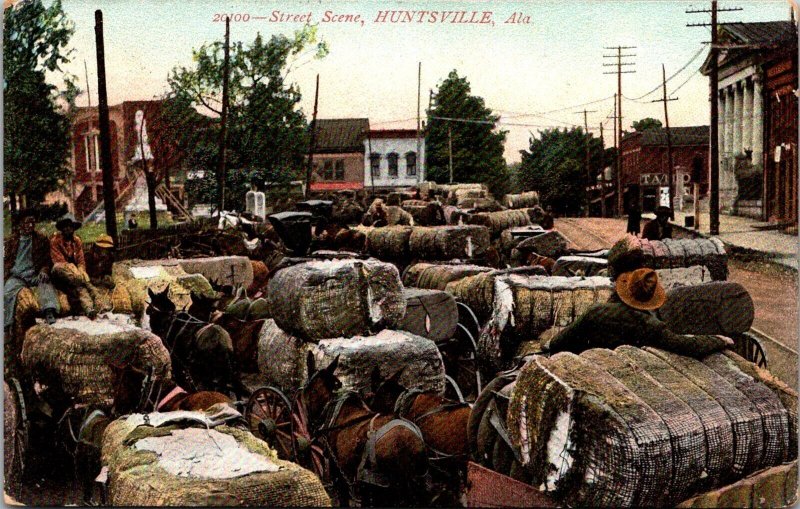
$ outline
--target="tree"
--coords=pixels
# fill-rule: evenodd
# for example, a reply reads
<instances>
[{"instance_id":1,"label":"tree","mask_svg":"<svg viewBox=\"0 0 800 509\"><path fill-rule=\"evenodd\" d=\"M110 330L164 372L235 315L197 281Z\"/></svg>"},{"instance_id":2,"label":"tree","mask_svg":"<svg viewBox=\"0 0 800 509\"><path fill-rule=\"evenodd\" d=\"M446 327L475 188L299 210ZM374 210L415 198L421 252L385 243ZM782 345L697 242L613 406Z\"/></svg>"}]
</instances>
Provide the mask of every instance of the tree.
<instances>
[{"instance_id":1,"label":"tree","mask_svg":"<svg viewBox=\"0 0 800 509\"><path fill-rule=\"evenodd\" d=\"M499 116L493 115L491 109L487 108L483 98L472 95L470 85L466 78L460 77L454 69L439 86L434 96L434 106L428 110L428 126L426 138L426 164L428 178L440 183L449 182L449 162L450 156L449 139L449 130L452 130L452 146L453 178L454 182L471 183L485 183L496 197L505 194L509 188L509 174L503 155L506 131L495 131ZM470 122L440 120L442 118L470 119Z\"/></svg>"},{"instance_id":2,"label":"tree","mask_svg":"<svg viewBox=\"0 0 800 509\"><path fill-rule=\"evenodd\" d=\"M287 76L292 69L304 65L303 58L323 58L328 52L326 42L317 40L316 27L306 27L290 37L274 34L267 42L259 33L248 47L237 41L230 46L230 64L227 165L229 169L226 173L226 203L242 203L250 182L263 185L267 182L288 182L300 176L308 147L307 124L304 114L298 107L301 96L296 84L287 84ZM178 142L187 158L187 166L191 169L204 170L207 181L216 182L220 122L199 115L198 111L215 116L221 115L223 64L223 42L216 41L193 51L194 67L175 67L168 80L170 89L167 95L169 107L166 111L180 135ZM204 201L217 202L216 186L200 185L195 187Z\"/></svg>"},{"instance_id":3,"label":"tree","mask_svg":"<svg viewBox=\"0 0 800 509\"><path fill-rule=\"evenodd\" d=\"M17 195L26 196L29 202L40 201L47 193L56 189L70 173L68 162L70 146L70 119L68 114L78 93L74 77L63 71L62 66L68 62L72 51L67 47L74 30L73 24L66 17L59 0L46 9L41 0L29 0L4 9L4 113L4 186L14 208Z\"/></svg>"},{"instance_id":4,"label":"tree","mask_svg":"<svg viewBox=\"0 0 800 509\"><path fill-rule=\"evenodd\" d=\"M643 131L647 129L658 128L662 128L662 122L654 118L648 117L632 123L632 127L635 132L639 132Z\"/></svg>"},{"instance_id":5,"label":"tree","mask_svg":"<svg viewBox=\"0 0 800 509\"><path fill-rule=\"evenodd\" d=\"M530 138L530 146L528 151L521 151L522 160L518 172L518 181L523 190L539 190L541 200L544 206L551 206L554 211L563 214L577 214L585 204L587 186L590 178L593 185L602 168L604 154L601 140L589 134L590 161L589 166L591 175L587 176L585 168L585 157L587 134L580 128L564 129L547 129Z\"/></svg>"}]
</instances>

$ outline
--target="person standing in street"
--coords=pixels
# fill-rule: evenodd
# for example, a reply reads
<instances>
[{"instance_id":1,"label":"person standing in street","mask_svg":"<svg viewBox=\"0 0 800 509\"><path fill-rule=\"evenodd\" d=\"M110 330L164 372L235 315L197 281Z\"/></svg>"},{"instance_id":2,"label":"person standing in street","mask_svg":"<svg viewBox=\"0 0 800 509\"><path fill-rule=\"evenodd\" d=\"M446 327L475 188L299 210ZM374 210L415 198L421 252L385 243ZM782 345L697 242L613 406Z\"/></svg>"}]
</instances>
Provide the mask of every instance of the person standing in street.
<instances>
[{"instance_id":1,"label":"person standing in street","mask_svg":"<svg viewBox=\"0 0 800 509\"><path fill-rule=\"evenodd\" d=\"M641 211L636 203L632 203L629 208L628 214L627 229L626 233L632 234L638 236L640 232L641 215Z\"/></svg>"},{"instance_id":2,"label":"person standing in street","mask_svg":"<svg viewBox=\"0 0 800 509\"><path fill-rule=\"evenodd\" d=\"M23 210L15 217L13 232L4 242L4 272L7 278L4 283L4 329L8 330L13 324L18 293L24 288L36 288L39 305L47 323L53 324L58 306L58 302L55 290L50 280L50 274L52 266L49 241L45 236L35 230L35 219L31 210Z\"/></svg>"},{"instance_id":3,"label":"person standing in street","mask_svg":"<svg viewBox=\"0 0 800 509\"><path fill-rule=\"evenodd\" d=\"M669 222L671 213L670 207L660 206L656 210L656 218L651 220L646 223L642 232L642 238L650 240L662 240L668 238L672 238L672 226Z\"/></svg>"},{"instance_id":4,"label":"person standing in street","mask_svg":"<svg viewBox=\"0 0 800 509\"><path fill-rule=\"evenodd\" d=\"M56 224L58 231L50 240L50 252L53 264L52 274L53 280L57 287L66 293L70 299L78 302L81 312L91 319L95 318L97 314L95 307L97 291L90 281L89 275L87 274L82 241L74 232L83 224L76 220L72 214L66 214L59 219Z\"/></svg>"}]
</instances>

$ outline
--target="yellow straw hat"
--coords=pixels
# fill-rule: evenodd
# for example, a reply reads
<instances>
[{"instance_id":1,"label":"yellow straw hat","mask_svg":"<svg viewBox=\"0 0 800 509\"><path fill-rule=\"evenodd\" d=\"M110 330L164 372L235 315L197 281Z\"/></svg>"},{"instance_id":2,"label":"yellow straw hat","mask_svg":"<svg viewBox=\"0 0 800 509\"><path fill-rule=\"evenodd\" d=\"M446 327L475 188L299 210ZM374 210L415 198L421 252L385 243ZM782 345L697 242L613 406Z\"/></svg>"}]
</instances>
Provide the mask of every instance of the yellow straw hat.
<instances>
[{"instance_id":1,"label":"yellow straw hat","mask_svg":"<svg viewBox=\"0 0 800 509\"><path fill-rule=\"evenodd\" d=\"M108 235L101 235L96 239L95 244L97 247L104 248L113 248L114 244L113 239Z\"/></svg>"},{"instance_id":2,"label":"yellow straw hat","mask_svg":"<svg viewBox=\"0 0 800 509\"><path fill-rule=\"evenodd\" d=\"M621 274L616 281L616 291L622 301L626 304L636 309L643 310L654 310L659 308L666 302L666 295L664 289L660 284L658 280L658 275L655 270L648 268L644 268Z\"/></svg>"}]
</instances>

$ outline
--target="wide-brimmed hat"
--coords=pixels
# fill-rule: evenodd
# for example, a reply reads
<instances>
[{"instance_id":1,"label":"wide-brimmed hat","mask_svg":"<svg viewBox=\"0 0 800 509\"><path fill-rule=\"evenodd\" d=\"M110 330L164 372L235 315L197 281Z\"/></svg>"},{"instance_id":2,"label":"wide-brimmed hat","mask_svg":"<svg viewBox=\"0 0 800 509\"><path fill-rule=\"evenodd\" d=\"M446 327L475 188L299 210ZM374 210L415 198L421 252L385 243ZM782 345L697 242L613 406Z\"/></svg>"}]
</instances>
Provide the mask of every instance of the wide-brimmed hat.
<instances>
[{"instance_id":1,"label":"wide-brimmed hat","mask_svg":"<svg viewBox=\"0 0 800 509\"><path fill-rule=\"evenodd\" d=\"M56 228L61 231L67 224L72 223L73 227L76 229L80 228L83 224L75 219L74 215L68 213L63 216L56 221Z\"/></svg>"},{"instance_id":2,"label":"wide-brimmed hat","mask_svg":"<svg viewBox=\"0 0 800 509\"><path fill-rule=\"evenodd\" d=\"M114 243L112 237L106 234L105 234L98 237L94 243L97 247L109 249L114 247Z\"/></svg>"},{"instance_id":3,"label":"wide-brimmed hat","mask_svg":"<svg viewBox=\"0 0 800 509\"><path fill-rule=\"evenodd\" d=\"M656 217L661 216L671 216L671 210L669 207L665 206L658 206L655 212Z\"/></svg>"},{"instance_id":4,"label":"wide-brimmed hat","mask_svg":"<svg viewBox=\"0 0 800 509\"><path fill-rule=\"evenodd\" d=\"M659 308L666 302L666 295L664 289L658 280L658 275L655 270L648 268L642 268L631 272L627 272L618 276L616 280L616 291L622 301L626 304L636 309L643 310L654 310Z\"/></svg>"}]
</instances>

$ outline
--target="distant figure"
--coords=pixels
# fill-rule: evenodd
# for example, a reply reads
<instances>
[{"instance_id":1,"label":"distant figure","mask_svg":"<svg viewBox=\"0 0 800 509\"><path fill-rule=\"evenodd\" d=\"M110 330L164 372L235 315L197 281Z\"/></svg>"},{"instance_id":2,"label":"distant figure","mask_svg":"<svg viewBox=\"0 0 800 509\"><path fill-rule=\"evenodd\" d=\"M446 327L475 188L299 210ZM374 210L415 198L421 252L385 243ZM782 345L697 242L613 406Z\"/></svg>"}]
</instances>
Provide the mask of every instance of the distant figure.
<instances>
[{"instance_id":1,"label":"distant figure","mask_svg":"<svg viewBox=\"0 0 800 509\"><path fill-rule=\"evenodd\" d=\"M552 230L554 227L554 219L552 207L548 205L542 218L540 225L543 229L548 230Z\"/></svg>"},{"instance_id":2,"label":"distant figure","mask_svg":"<svg viewBox=\"0 0 800 509\"><path fill-rule=\"evenodd\" d=\"M641 211L636 203L632 203L629 209L628 216L627 229L626 233L632 234L638 236L640 232Z\"/></svg>"},{"instance_id":3,"label":"distant figure","mask_svg":"<svg viewBox=\"0 0 800 509\"><path fill-rule=\"evenodd\" d=\"M662 240L668 238L672 238L672 226L669 222L671 210L667 206L659 206L656 210L656 218L645 224L642 233L642 238L650 240Z\"/></svg>"},{"instance_id":4,"label":"distant figure","mask_svg":"<svg viewBox=\"0 0 800 509\"><path fill-rule=\"evenodd\" d=\"M138 224L134 216L130 216L127 223L129 229L133 230L138 228Z\"/></svg>"}]
</instances>

